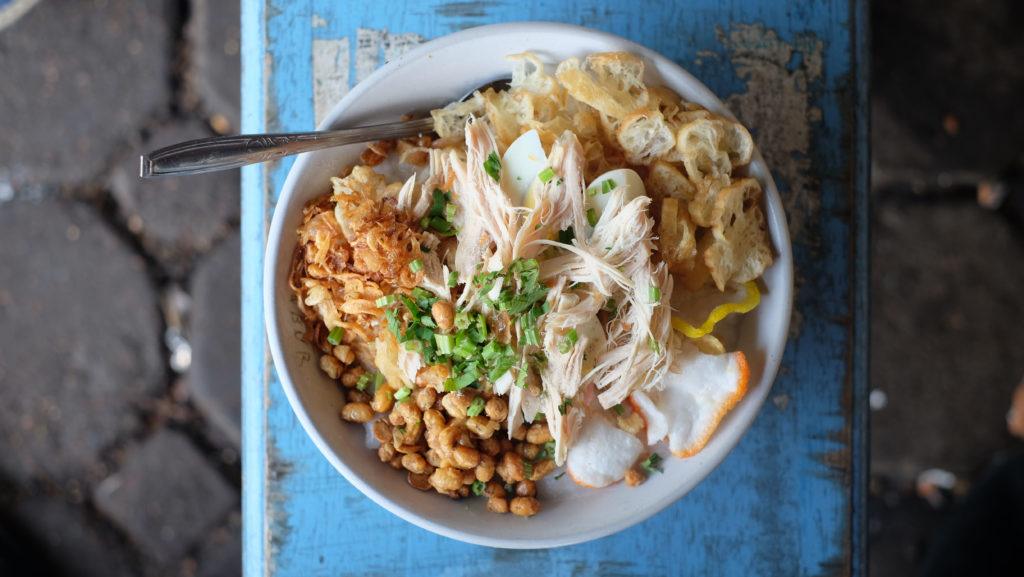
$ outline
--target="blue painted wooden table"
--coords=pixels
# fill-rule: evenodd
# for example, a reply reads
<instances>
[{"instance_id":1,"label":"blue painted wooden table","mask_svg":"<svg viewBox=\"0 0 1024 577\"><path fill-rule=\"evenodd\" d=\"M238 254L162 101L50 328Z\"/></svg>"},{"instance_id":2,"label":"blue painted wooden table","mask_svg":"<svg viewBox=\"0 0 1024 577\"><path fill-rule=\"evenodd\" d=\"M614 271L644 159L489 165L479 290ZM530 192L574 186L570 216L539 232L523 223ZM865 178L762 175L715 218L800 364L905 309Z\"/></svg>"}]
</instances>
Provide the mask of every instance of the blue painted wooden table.
<instances>
[{"instance_id":1,"label":"blue painted wooden table","mask_svg":"<svg viewBox=\"0 0 1024 577\"><path fill-rule=\"evenodd\" d=\"M864 3L853 0L738 0L726 3L710 0L646 2L621 0L440 2L435 0L372 2L313 0L243 0L243 132L310 130L333 103L380 64L421 41L471 26L511 20L559 20L608 31L642 43L678 62L720 95L753 133L785 197L797 264L797 298L789 345L772 395L752 428L724 463L693 492L650 520L614 536L586 544L553 550L507 551L467 545L439 537L401 521L362 496L328 465L299 426L277 380L265 346L261 270L267 223L291 160L243 170L243 433L244 565L247 576L428 575L505 575L525 571L553 575L861 575L865 573L867 306L867 24Z\"/></svg>"}]
</instances>

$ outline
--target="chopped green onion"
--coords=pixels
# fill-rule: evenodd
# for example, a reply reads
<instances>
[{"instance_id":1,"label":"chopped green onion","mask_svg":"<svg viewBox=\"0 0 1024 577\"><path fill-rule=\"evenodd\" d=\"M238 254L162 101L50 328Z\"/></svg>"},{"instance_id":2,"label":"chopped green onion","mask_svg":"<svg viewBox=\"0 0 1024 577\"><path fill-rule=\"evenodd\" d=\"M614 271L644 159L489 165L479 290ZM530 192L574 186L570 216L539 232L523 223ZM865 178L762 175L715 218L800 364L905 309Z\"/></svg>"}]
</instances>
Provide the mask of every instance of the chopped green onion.
<instances>
[{"instance_id":1,"label":"chopped green onion","mask_svg":"<svg viewBox=\"0 0 1024 577\"><path fill-rule=\"evenodd\" d=\"M589 208L586 212L587 221L591 226L595 226L598 220L595 208Z\"/></svg>"},{"instance_id":2,"label":"chopped green onion","mask_svg":"<svg viewBox=\"0 0 1024 577\"><path fill-rule=\"evenodd\" d=\"M558 232L558 242L564 244L570 244L575 237L575 235L573 227L569 227Z\"/></svg>"},{"instance_id":3,"label":"chopped green onion","mask_svg":"<svg viewBox=\"0 0 1024 577\"><path fill-rule=\"evenodd\" d=\"M385 316L387 320L389 329L396 338L400 336L400 325L397 311L394 309L389 309L385 312Z\"/></svg>"},{"instance_id":4,"label":"chopped green onion","mask_svg":"<svg viewBox=\"0 0 1024 577\"><path fill-rule=\"evenodd\" d=\"M547 167L538 174L538 178L540 179L542 183L547 183L556 175L551 167Z\"/></svg>"},{"instance_id":5,"label":"chopped green onion","mask_svg":"<svg viewBox=\"0 0 1024 577\"><path fill-rule=\"evenodd\" d=\"M465 311L460 311L455 314L454 323L456 328L461 331L468 329L472 321L471 317L469 312Z\"/></svg>"},{"instance_id":6,"label":"chopped green onion","mask_svg":"<svg viewBox=\"0 0 1024 577\"><path fill-rule=\"evenodd\" d=\"M420 228L424 229L428 229L430 225L430 218L429 216L425 216L421 218L419 222Z\"/></svg>"},{"instance_id":7,"label":"chopped green onion","mask_svg":"<svg viewBox=\"0 0 1024 577\"><path fill-rule=\"evenodd\" d=\"M444 211L444 217L450 222L454 220L457 214L457 206L452 203L446 203Z\"/></svg>"},{"instance_id":8,"label":"chopped green onion","mask_svg":"<svg viewBox=\"0 0 1024 577\"><path fill-rule=\"evenodd\" d=\"M587 195L592 197L597 195L599 191L599 190L596 186L592 186L585 191Z\"/></svg>"},{"instance_id":9,"label":"chopped green onion","mask_svg":"<svg viewBox=\"0 0 1024 577\"><path fill-rule=\"evenodd\" d=\"M474 384L477 380L478 374L475 370L465 372L455 379L455 390L461 390Z\"/></svg>"},{"instance_id":10,"label":"chopped green onion","mask_svg":"<svg viewBox=\"0 0 1024 577\"><path fill-rule=\"evenodd\" d=\"M389 306L397 302L398 296L394 294L390 294L376 299L375 303L378 308L381 308Z\"/></svg>"},{"instance_id":11,"label":"chopped green onion","mask_svg":"<svg viewBox=\"0 0 1024 577\"><path fill-rule=\"evenodd\" d=\"M540 335L538 330L534 327L530 327L523 329L523 342L527 345L540 346Z\"/></svg>"},{"instance_id":12,"label":"chopped green onion","mask_svg":"<svg viewBox=\"0 0 1024 577\"><path fill-rule=\"evenodd\" d=\"M435 216L430 218L429 224L431 229L441 233L453 233L454 231L450 222L439 216Z\"/></svg>"},{"instance_id":13,"label":"chopped green onion","mask_svg":"<svg viewBox=\"0 0 1024 577\"><path fill-rule=\"evenodd\" d=\"M572 350L573 347L578 340L578 335L576 329L569 329L559 344L559 352L565 354Z\"/></svg>"},{"instance_id":14,"label":"chopped green onion","mask_svg":"<svg viewBox=\"0 0 1024 577\"><path fill-rule=\"evenodd\" d=\"M664 472L661 463L662 459L660 455L656 453L652 453L649 457L642 462L641 465L644 469L650 473L659 472Z\"/></svg>"},{"instance_id":15,"label":"chopped green onion","mask_svg":"<svg viewBox=\"0 0 1024 577\"><path fill-rule=\"evenodd\" d=\"M500 181L501 162L496 152L491 152L483 163L483 167L486 173L496 182Z\"/></svg>"},{"instance_id":16,"label":"chopped green onion","mask_svg":"<svg viewBox=\"0 0 1024 577\"><path fill-rule=\"evenodd\" d=\"M652 336L648 336L648 345L651 350L656 353L660 353L660 346L657 340Z\"/></svg>"},{"instance_id":17,"label":"chopped green onion","mask_svg":"<svg viewBox=\"0 0 1024 577\"><path fill-rule=\"evenodd\" d=\"M411 393L411 389L408 387L403 387L394 393L394 398L400 401L405 399L409 397Z\"/></svg>"},{"instance_id":18,"label":"chopped green onion","mask_svg":"<svg viewBox=\"0 0 1024 577\"><path fill-rule=\"evenodd\" d=\"M478 348L477 346L466 332L462 332L456 335L456 341L452 351L453 356L469 359L476 355Z\"/></svg>"},{"instance_id":19,"label":"chopped green onion","mask_svg":"<svg viewBox=\"0 0 1024 577\"><path fill-rule=\"evenodd\" d=\"M514 356L503 356L495 363L493 367L488 373L487 377L492 383L496 381L509 371L514 364Z\"/></svg>"},{"instance_id":20,"label":"chopped green onion","mask_svg":"<svg viewBox=\"0 0 1024 577\"><path fill-rule=\"evenodd\" d=\"M656 286L649 286L649 298L652 303L658 303L661 299L661 289Z\"/></svg>"},{"instance_id":21,"label":"chopped green onion","mask_svg":"<svg viewBox=\"0 0 1024 577\"><path fill-rule=\"evenodd\" d=\"M607 194L616 187L616 182L610 179L602 182L601 187L601 194Z\"/></svg>"},{"instance_id":22,"label":"chopped green onion","mask_svg":"<svg viewBox=\"0 0 1024 577\"><path fill-rule=\"evenodd\" d=\"M409 263L409 267L412 272L416 273L422 270L424 265L420 259L415 259Z\"/></svg>"},{"instance_id":23,"label":"chopped green onion","mask_svg":"<svg viewBox=\"0 0 1024 577\"><path fill-rule=\"evenodd\" d=\"M327 337L327 342L335 346L340 344L343 336L344 336L344 327L338 326L331 330Z\"/></svg>"},{"instance_id":24,"label":"chopped green onion","mask_svg":"<svg viewBox=\"0 0 1024 577\"><path fill-rule=\"evenodd\" d=\"M568 409L572 404L572 398L565 398L559 406L559 414L564 415L567 413Z\"/></svg>"},{"instance_id":25,"label":"chopped green onion","mask_svg":"<svg viewBox=\"0 0 1024 577\"><path fill-rule=\"evenodd\" d=\"M541 453L538 455L537 460L543 460L547 458L553 458L555 455L556 442L552 440L544 443Z\"/></svg>"},{"instance_id":26,"label":"chopped green onion","mask_svg":"<svg viewBox=\"0 0 1024 577\"><path fill-rule=\"evenodd\" d=\"M475 480L471 485L471 490L474 495L479 496L484 495L485 485L481 480Z\"/></svg>"},{"instance_id":27,"label":"chopped green onion","mask_svg":"<svg viewBox=\"0 0 1024 577\"><path fill-rule=\"evenodd\" d=\"M404 349L408 351L419 352L423 350L423 345L421 341L417 340L409 340L403 343Z\"/></svg>"},{"instance_id":28,"label":"chopped green onion","mask_svg":"<svg viewBox=\"0 0 1024 577\"><path fill-rule=\"evenodd\" d=\"M533 472L533 463L528 460L523 460L523 465L524 475L525 479L530 480L532 476Z\"/></svg>"},{"instance_id":29,"label":"chopped green onion","mask_svg":"<svg viewBox=\"0 0 1024 577\"><path fill-rule=\"evenodd\" d=\"M479 396L475 397L466 411L467 416L474 417L478 415L483 411L485 404L483 397Z\"/></svg>"},{"instance_id":30,"label":"chopped green onion","mask_svg":"<svg viewBox=\"0 0 1024 577\"><path fill-rule=\"evenodd\" d=\"M435 334L435 341L437 345L438 352L443 355L451 355L455 340L454 335L439 334Z\"/></svg>"},{"instance_id":31,"label":"chopped green onion","mask_svg":"<svg viewBox=\"0 0 1024 577\"><path fill-rule=\"evenodd\" d=\"M528 364L524 361L519 365L515 383L516 387L525 388L528 376Z\"/></svg>"},{"instance_id":32,"label":"chopped green onion","mask_svg":"<svg viewBox=\"0 0 1024 577\"><path fill-rule=\"evenodd\" d=\"M617 309L617 302L614 298L609 298L603 306L603 310L614 313Z\"/></svg>"},{"instance_id":33,"label":"chopped green onion","mask_svg":"<svg viewBox=\"0 0 1024 577\"><path fill-rule=\"evenodd\" d=\"M490 361L503 353L503 345L499 342L495 340L491 340L485 345L481 351L481 355L485 360Z\"/></svg>"},{"instance_id":34,"label":"chopped green onion","mask_svg":"<svg viewBox=\"0 0 1024 577\"><path fill-rule=\"evenodd\" d=\"M443 216L445 208L448 201L448 195L442 190L435 188L432 193L431 206L428 212L428 216Z\"/></svg>"},{"instance_id":35,"label":"chopped green onion","mask_svg":"<svg viewBox=\"0 0 1024 577\"><path fill-rule=\"evenodd\" d=\"M483 314L477 314L477 332L479 333L480 341L482 341L487 338L487 332L488 334L486 318Z\"/></svg>"},{"instance_id":36,"label":"chopped green onion","mask_svg":"<svg viewBox=\"0 0 1024 577\"><path fill-rule=\"evenodd\" d=\"M445 380L444 384L444 388L446 392L452 392L457 390L457 384L454 378L449 377Z\"/></svg>"},{"instance_id":37,"label":"chopped green onion","mask_svg":"<svg viewBox=\"0 0 1024 577\"><path fill-rule=\"evenodd\" d=\"M622 404L617 404L612 407L612 408L615 413L620 416L623 415L625 410Z\"/></svg>"},{"instance_id":38,"label":"chopped green onion","mask_svg":"<svg viewBox=\"0 0 1024 577\"><path fill-rule=\"evenodd\" d=\"M453 287L457 286L458 282L458 273L455 271L450 271L448 277L447 283L448 287Z\"/></svg>"},{"instance_id":39,"label":"chopped green onion","mask_svg":"<svg viewBox=\"0 0 1024 577\"><path fill-rule=\"evenodd\" d=\"M369 383L371 378L369 373L365 373L360 376L356 383L356 388L361 391L365 390Z\"/></svg>"}]
</instances>

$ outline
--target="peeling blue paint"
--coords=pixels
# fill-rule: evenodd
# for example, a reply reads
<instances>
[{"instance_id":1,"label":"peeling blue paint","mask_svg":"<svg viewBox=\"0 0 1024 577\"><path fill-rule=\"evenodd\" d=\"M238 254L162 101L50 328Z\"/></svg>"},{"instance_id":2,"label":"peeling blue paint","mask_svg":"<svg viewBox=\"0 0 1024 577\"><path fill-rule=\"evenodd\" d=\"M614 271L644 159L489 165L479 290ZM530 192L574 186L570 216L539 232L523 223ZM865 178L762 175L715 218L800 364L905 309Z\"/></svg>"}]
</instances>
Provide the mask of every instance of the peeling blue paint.
<instances>
[{"instance_id":1,"label":"peeling blue paint","mask_svg":"<svg viewBox=\"0 0 1024 577\"><path fill-rule=\"evenodd\" d=\"M533 19L579 23L634 39L682 64L724 98L760 89L735 71L736 53L721 39L740 26L758 25L794 49L780 70L791 73L805 68L811 55L821 57L821 76L806 88L812 106L821 112L818 122L803 118L812 133L808 151L794 154L808 159L806 171L821 209L805 215L805 227L793 244L801 280L796 307L800 322L792 336L772 396L786 401L768 405L727 460L693 492L654 518L614 536L588 544L544 551L503 551L454 542L408 525L364 498L327 464L300 428L266 359L259 289L265 224L292 161L245 169L243 173L243 357L245 569L247 575L506 574L527 570L558 575L863 575L863 493L851 484L862 481L866 455L858 403L863 400L865 300L863 296L865 227L858 224L866 215L865 174L866 135L863 131L865 92L857 63L863 61L863 10L861 2L832 0L789 2L746 0L723 5L712 0L654 4L618 0L566 2L438 2L338 3L325 0L243 0L243 129L249 132L313 128L312 39L350 38L350 79L355 80L358 29L434 37L471 24ZM367 541L368 534L389 543L387 556ZM820 53L808 43L820 39ZM781 181L784 194L794 184Z\"/></svg>"}]
</instances>

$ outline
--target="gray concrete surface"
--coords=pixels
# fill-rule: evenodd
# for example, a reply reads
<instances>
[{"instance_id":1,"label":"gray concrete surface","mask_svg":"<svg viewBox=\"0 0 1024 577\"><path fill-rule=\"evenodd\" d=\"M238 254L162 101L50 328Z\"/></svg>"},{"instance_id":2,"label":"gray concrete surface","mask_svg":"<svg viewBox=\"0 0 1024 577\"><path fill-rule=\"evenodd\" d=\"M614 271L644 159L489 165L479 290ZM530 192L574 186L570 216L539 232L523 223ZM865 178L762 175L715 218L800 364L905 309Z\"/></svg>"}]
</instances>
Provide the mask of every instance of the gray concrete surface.
<instances>
[{"instance_id":1,"label":"gray concrete surface","mask_svg":"<svg viewBox=\"0 0 1024 577\"><path fill-rule=\"evenodd\" d=\"M119 526L134 543L138 544L147 555L163 566L177 561L193 546L235 505L237 494L182 434L164 429L125 453L124 462L117 472L102 481L95 489L93 497L98 510Z\"/></svg>"},{"instance_id":2,"label":"gray concrete surface","mask_svg":"<svg viewBox=\"0 0 1024 577\"><path fill-rule=\"evenodd\" d=\"M140 152L180 140L203 137L238 125L238 3L177 0L44 0L0 33L0 275L0 558L0 574L148 576L240 575L238 435L238 174L230 172L188 179L141 182L136 179ZM187 312L191 290L202 321ZM203 347L191 362L189 338Z\"/></svg>"}]
</instances>

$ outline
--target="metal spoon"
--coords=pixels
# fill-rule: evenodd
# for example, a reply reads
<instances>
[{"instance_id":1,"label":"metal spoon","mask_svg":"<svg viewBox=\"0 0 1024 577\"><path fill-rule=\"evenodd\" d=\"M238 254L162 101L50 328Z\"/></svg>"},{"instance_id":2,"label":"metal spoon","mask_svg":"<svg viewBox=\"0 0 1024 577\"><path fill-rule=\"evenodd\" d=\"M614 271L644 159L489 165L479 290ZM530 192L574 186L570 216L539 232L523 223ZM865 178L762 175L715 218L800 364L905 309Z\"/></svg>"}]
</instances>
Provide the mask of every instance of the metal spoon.
<instances>
[{"instance_id":1,"label":"metal spoon","mask_svg":"<svg viewBox=\"0 0 1024 577\"><path fill-rule=\"evenodd\" d=\"M194 174L229 169L272 160L300 153L356 143L396 139L415 136L433 131L434 126L431 117L413 120L346 129L293 133L222 136L188 141L162 148L140 157L140 178L148 178ZM508 87L509 79L503 78L488 83L466 94L461 100L465 101L478 91L482 92L489 88L500 91Z\"/></svg>"}]
</instances>

